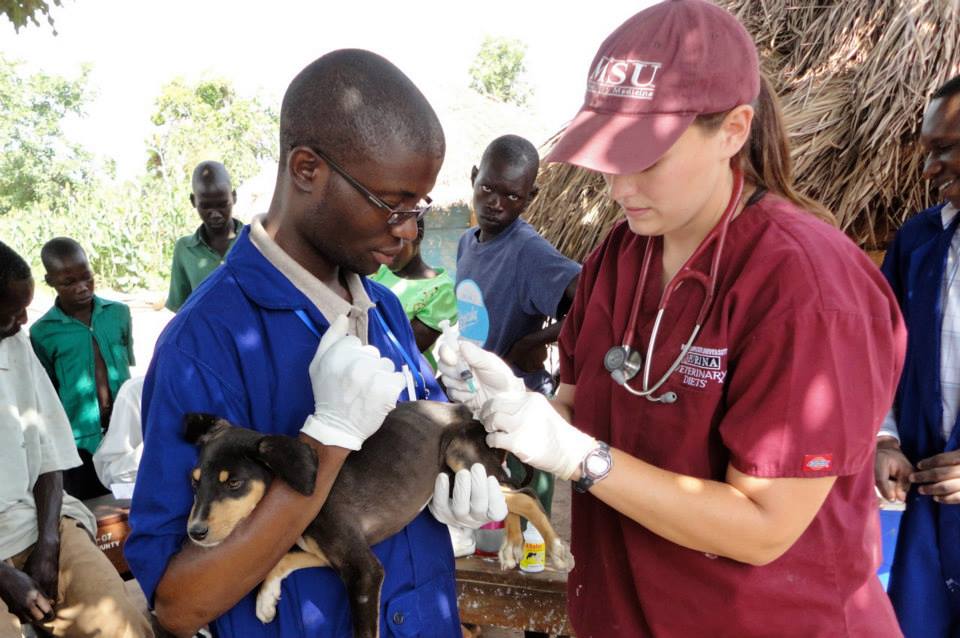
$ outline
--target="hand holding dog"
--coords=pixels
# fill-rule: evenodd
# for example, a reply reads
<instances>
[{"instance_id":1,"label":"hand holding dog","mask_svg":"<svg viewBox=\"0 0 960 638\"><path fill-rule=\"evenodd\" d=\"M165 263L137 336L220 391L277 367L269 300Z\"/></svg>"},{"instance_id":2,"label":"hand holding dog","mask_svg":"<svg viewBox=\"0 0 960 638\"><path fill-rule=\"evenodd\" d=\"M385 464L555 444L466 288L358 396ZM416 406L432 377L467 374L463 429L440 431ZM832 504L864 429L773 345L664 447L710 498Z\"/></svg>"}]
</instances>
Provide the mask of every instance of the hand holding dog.
<instances>
[{"instance_id":1,"label":"hand holding dog","mask_svg":"<svg viewBox=\"0 0 960 638\"><path fill-rule=\"evenodd\" d=\"M489 446L510 451L521 461L566 480L570 479L579 468L581 462L598 444L594 438L576 428L560 416L543 395L532 392L503 394L485 403L478 418L490 434L485 438Z\"/></svg>"},{"instance_id":2,"label":"hand holding dog","mask_svg":"<svg viewBox=\"0 0 960 638\"><path fill-rule=\"evenodd\" d=\"M455 351L445 343L439 348L438 368L449 398L465 405L476 415L485 401L505 393L518 393L526 390L522 380L516 377L508 365L496 355L481 348L470 342L459 342L459 352ZM467 380L461 379L459 371L464 365L473 373L473 381L477 386L476 393L469 389Z\"/></svg>"},{"instance_id":3,"label":"hand holding dog","mask_svg":"<svg viewBox=\"0 0 960 638\"><path fill-rule=\"evenodd\" d=\"M452 497L450 491L449 476L442 471L436 478L434 495L428 506L434 517L439 521L445 524L475 529L494 521L502 521L508 512L504 495L495 477L487 475L484 466L476 462L469 470L463 469L456 472Z\"/></svg>"},{"instance_id":4,"label":"hand holding dog","mask_svg":"<svg viewBox=\"0 0 960 638\"><path fill-rule=\"evenodd\" d=\"M323 444L358 450L366 439L379 429L388 413L396 406L398 397L405 384L403 375L396 371L393 361L381 356L375 347L368 345L364 346L357 337L347 334L348 322L346 316L341 315L336 318L322 338L309 368L315 403L315 412L305 422L301 431Z\"/></svg>"}]
</instances>

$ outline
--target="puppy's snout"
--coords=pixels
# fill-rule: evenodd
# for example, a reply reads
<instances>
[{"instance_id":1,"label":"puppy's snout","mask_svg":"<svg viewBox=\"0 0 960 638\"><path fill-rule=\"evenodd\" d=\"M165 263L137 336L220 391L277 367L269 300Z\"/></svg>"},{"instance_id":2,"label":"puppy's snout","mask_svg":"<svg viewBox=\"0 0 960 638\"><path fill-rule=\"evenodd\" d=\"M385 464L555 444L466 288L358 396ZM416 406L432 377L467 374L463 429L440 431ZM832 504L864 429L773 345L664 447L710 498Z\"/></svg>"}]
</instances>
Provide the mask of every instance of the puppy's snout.
<instances>
[{"instance_id":1,"label":"puppy's snout","mask_svg":"<svg viewBox=\"0 0 960 638\"><path fill-rule=\"evenodd\" d=\"M197 541L203 541L207 537L209 530L208 525L199 524L191 525L188 531L188 534L192 540Z\"/></svg>"}]
</instances>

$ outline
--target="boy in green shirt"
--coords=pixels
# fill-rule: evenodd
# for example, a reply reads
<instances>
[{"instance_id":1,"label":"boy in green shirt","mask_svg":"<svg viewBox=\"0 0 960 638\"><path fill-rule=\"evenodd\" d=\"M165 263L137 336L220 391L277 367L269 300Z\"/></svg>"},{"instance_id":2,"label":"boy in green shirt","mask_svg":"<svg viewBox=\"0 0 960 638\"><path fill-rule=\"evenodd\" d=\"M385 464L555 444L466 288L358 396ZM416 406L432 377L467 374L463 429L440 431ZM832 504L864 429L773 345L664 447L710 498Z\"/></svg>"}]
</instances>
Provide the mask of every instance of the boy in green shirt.
<instances>
[{"instance_id":1,"label":"boy in green shirt","mask_svg":"<svg viewBox=\"0 0 960 638\"><path fill-rule=\"evenodd\" d=\"M60 237L46 242L41 251L41 257L46 273L45 281L58 292L54 306L31 327L30 336L35 352L54 384L69 419L83 465L64 472L64 488L72 495L82 500L108 493L95 474L92 458L108 425L113 401L120 387L130 376L129 368L134 362L130 308L121 303L100 298L94 294L94 277L82 247L73 239Z\"/></svg>"},{"instance_id":2,"label":"boy in green shirt","mask_svg":"<svg viewBox=\"0 0 960 638\"><path fill-rule=\"evenodd\" d=\"M176 313L192 292L210 273L222 263L243 227L242 222L232 218L232 209L237 197L231 180L223 164L213 161L204 161L197 165L193 173L191 203L199 213L202 223L194 233L180 238L176 242L172 260L170 285L166 307Z\"/></svg>"}]
</instances>

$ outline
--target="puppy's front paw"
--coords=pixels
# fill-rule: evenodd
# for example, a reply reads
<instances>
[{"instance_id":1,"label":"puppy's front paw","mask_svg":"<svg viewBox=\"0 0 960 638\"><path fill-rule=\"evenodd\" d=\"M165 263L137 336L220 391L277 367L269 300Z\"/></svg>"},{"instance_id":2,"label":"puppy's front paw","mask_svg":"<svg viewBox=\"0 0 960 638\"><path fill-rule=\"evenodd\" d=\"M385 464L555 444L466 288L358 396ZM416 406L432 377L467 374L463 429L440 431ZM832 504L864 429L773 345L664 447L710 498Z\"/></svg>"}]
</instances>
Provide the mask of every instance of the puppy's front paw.
<instances>
[{"instance_id":1,"label":"puppy's front paw","mask_svg":"<svg viewBox=\"0 0 960 638\"><path fill-rule=\"evenodd\" d=\"M280 598L281 588L281 579L269 579L262 584L257 596L256 607L256 614L258 619L264 624L272 622L276 615L276 608Z\"/></svg>"},{"instance_id":2,"label":"puppy's front paw","mask_svg":"<svg viewBox=\"0 0 960 638\"><path fill-rule=\"evenodd\" d=\"M515 568L522 557L523 551L523 546L522 542L518 543L510 541L508 535L504 540L499 550L498 554L501 570L510 570Z\"/></svg>"},{"instance_id":3,"label":"puppy's front paw","mask_svg":"<svg viewBox=\"0 0 960 638\"><path fill-rule=\"evenodd\" d=\"M547 558L551 565L559 571L570 572L574 567L575 563L574 558L567 544L563 542L560 538L556 538L548 549Z\"/></svg>"}]
</instances>

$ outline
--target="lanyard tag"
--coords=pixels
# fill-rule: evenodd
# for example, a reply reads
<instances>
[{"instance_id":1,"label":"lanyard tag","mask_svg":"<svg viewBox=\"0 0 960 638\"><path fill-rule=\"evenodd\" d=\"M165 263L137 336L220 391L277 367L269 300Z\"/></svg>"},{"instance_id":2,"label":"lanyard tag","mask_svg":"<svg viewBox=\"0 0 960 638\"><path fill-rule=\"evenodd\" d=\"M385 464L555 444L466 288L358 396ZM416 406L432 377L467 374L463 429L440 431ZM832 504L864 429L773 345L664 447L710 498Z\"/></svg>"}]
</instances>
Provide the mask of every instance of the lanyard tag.
<instances>
[{"instance_id":1,"label":"lanyard tag","mask_svg":"<svg viewBox=\"0 0 960 638\"><path fill-rule=\"evenodd\" d=\"M417 400L415 381L410 369L408 365L404 364L401 369L403 375L406 382L406 385L408 400L413 401Z\"/></svg>"}]
</instances>

